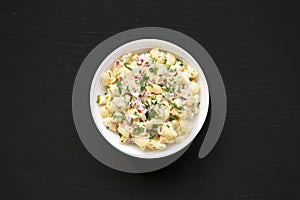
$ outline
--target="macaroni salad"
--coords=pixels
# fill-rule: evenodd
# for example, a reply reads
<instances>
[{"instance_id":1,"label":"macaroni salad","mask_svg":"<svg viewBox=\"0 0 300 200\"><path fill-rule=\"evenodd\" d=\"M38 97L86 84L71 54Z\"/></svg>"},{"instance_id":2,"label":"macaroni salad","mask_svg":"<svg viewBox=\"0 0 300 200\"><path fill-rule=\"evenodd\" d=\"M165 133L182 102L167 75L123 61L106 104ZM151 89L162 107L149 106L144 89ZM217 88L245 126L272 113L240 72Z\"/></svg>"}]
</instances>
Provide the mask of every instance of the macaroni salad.
<instances>
[{"instance_id":1,"label":"macaroni salad","mask_svg":"<svg viewBox=\"0 0 300 200\"><path fill-rule=\"evenodd\" d=\"M164 149L170 143L181 142L187 137L193 126L192 121L195 115L199 114L199 107L200 103L199 98L200 89L196 79L198 75L198 71L170 53L154 48L149 52L137 54L129 53L120 57L113 65L111 69L107 70L100 75L101 80L107 91L104 95L98 95L96 101L99 106L104 125L110 130L119 134L119 141L124 144L134 143L142 150L153 150Z\"/></svg>"}]
</instances>

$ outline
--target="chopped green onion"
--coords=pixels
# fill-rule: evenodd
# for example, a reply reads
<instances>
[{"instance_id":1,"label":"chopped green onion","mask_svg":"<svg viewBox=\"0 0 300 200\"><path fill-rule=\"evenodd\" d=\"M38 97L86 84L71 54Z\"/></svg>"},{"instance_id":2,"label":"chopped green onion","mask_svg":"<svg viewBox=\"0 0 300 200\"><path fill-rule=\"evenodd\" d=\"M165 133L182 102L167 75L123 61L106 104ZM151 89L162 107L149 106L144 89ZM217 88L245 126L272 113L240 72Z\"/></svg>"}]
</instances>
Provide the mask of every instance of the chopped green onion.
<instances>
[{"instance_id":1,"label":"chopped green onion","mask_svg":"<svg viewBox=\"0 0 300 200\"><path fill-rule=\"evenodd\" d=\"M179 110L183 110L183 107L181 106L176 105L176 104L172 102L170 103L171 107L175 108Z\"/></svg>"},{"instance_id":2,"label":"chopped green onion","mask_svg":"<svg viewBox=\"0 0 300 200\"><path fill-rule=\"evenodd\" d=\"M170 115L169 118L170 121L177 120L178 120L178 116L174 115Z\"/></svg>"},{"instance_id":3,"label":"chopped green onion","mask_svg":"<svg viewBox=\"0 0 300 200\"><path fill-rule=\"evenodd\" d=\"M181 63L178 65L183 66L184 65L182 60L179 59L175 59L179 62Z\"/></svg>"},{"instance_id":4,"label":"chopped green onion","mask_svg":"<svg viewBox=\"0 0 300 200\"><path fill-rule=\"evenodd\" d=\"M152 87L153 89L153 85L149 83L148 82L148 86Z\"/></svg>"},{"instance_id":5,"label":"chopped green onion","mask_svg":"<svg viewBox=\"0 0 300 200\"><path fill-rule=\"evenodd\" d=\"M118 80L116 83L117 83L117 85L119 93L120 95L122 92L122 85L121 81Z\"/></svg>"},{"instance_id":6,"label":"chopped green onion","mask_svg":"<svg viewBox=\"0 0 300 200\"><path fill-rule=\"evenodd\" d=\"M148 110L150 107L150 105L146 99L145 105Z\"/></svg>"},{"instance_id":7,"label":"chopped green onion","mask_svg":"<svg viewBox=\"0 0 300 200\"><path fill-rule=\"evenodd\" d=\"M154 118L154 117L158 116L158 113L153 109L152 108L149 112L149 116L150 118Z\"/></svg>"},{"instance_id":8,"label":"chopped green onion","mask_svg":"<svg viewBox=\"0 0 300 200\"><path fill-rule=\"evenodd\" d=\"M134 132L135 135L139 135L140 133L144 132L144 128L139 126L138 126Z\"/></svg>"},{"instance_id":9,"label":"chopped green onion","mask_svg":"<svg viewBox=\"0 0 300 200\"><path fill-rule=\"evenodd\" d=\"M150 139L157 137L157 130L150 129L149 132L151 136L150 135Z\"/></svg>"},{"instance_id":10,"label":"chopped green onion","mask_svg":"<svg viewBox=\"0 0 300 200\"><path fill-rule=\"evenodd\" d=\"M157 124L153 124L152 127L154 129L158 128L158 125Z\"/></svg>"},{"instance_id":11,"label":"chopped green onion","mask_svg":"<svg viewBox=\"0 0 300 200\"><path fill-rule=\"evenodd\" d=\"M156 67L154 68L150 68L149 70L150 72L155 74L156 76L157 74L158 68ZM150 69L151 69L151 70L150 71Z\"/></svg>"},{"instance_id":12,"label":"chopped green onion","mask_svg":"<svg viewBox=\"0 0 300 200\"><path fill-rule=\"evenodd\" d=\"M116 115L114 111L112 115L112 116L114 119L117 118L125 119L127 118L123 115Z\"/></svg>"},{"instance_id":13,"label":"chopped green onion","mask_svg":"<svg viewBox=\"0 0 300 200\"><path fill-rule=\"evenodd\" d=\"M153 93L150 97L151 100L156 100L156 97Z\"/></svg>"},{"instance_id":14,"label":"chopped green onion","mask_svg":"<svg viewBox=\"0 0 300 200\"><path fill-rule=\"evenodd\" d=\"M110 89L110 86L108 85L107 84L106 89Z\"/></svg>"},{"instance_id":15,"label":"chopped green onion","mask_svg":"<svg viewBox=\"0 0 300 200\"><path fill-rule=\"evenodd\" d=\"M146 76L143 76L140 82L140 84L142 84L148 80L149 78L149 77L145 75Z\"/></svg>"},{"instance_id":16,"label":"chopped green onion","mask_svg":"<svg viewBox=\"0 0 300 200\"><path fill-rule=\"evenodd\" d=\"M100 101L100 95L97 95L97 98L96 103L98 103L99 105Z\"/></svg>"},{"instance_id":17,"label":"chopped green onion","mask_svg":"<svg viewBox=\"0 0 300 200\"><path fill-rule=\"evenodd\" d=\"M170 92L170 88L166 87L167 88L162 88L162 90L166 92Z\"/></svg>"},{"instance_id":18,"label":"chopped green onion","mask_svg":"<svg viewBox=\"0 0 300 200\"><path fill-rule=\"evenodd\" d=\"M131 71L133 71L131 70L133 69L128 66L126 65L128 64L124 63L124 66Z\"/></svg>"}]
</instances>

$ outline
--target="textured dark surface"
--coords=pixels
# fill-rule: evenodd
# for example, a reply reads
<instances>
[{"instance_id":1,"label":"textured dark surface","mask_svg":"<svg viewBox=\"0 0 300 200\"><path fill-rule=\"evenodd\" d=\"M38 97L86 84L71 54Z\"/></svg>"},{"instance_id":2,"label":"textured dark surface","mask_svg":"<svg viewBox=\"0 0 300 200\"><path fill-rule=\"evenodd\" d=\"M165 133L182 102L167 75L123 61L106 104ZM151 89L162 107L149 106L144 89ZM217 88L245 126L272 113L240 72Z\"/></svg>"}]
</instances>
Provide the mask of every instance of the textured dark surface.
<instances>
[{"instance_id":1,"label":"textured dark surface","mask_svg":"<svg viewBox=\"0 0 300 200\"><path fill-rule=\"evenodd\" d=\"M141 199L300 199L299 185L300 169L299 82L299 35L300 13L299 4L288 1L190 1L152 1L146 2L86 1L15 1L2 2L0 7L1 47L0 87L1 91L0 106L1 119L0 148L1 163L0 170L1 195L16 199L120 199L124 198ZM73 122L71 108L71 98L73 82L77 71L82 61L92 48L109 36L128 29L143 26L159 26L178 30L194 38L210 53L223 76L228 96L228 114L223 133L217 145L207 158L200 161L197 157L201 136L181 158L166 168L156 172L147 174L128 174L115 171L101 164L88 153L79 140Z\"/></svg>"}]
</instances>

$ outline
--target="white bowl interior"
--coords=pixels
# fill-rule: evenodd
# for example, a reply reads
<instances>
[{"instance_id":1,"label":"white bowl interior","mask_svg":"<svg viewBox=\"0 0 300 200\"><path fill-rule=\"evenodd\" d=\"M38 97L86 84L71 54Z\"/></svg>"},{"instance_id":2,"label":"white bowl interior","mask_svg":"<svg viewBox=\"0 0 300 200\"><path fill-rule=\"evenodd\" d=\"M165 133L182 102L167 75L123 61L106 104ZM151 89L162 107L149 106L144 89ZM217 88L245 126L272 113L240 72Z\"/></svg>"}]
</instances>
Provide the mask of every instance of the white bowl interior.
<instances>
[{"instance_id":1,"label":"white bowl interior","mask_svg":"<svg viewBox=\"0 0 300 200\"><path fill-rule=\"evenodd\" d=\"M185 147L196 137L203 125L207 115L209 104L209 95L208 86L204 74L199 65L193 57L182 48L172 43L166 41L155 39L142 39L140 40L136 40L125 44L121 46L107 56L100 65L95 74L90 89L90 105L93 118L98 129L105 139L113 146L119 150L129 155L140 158L155 158L164 157L176 153ZM127 145L125 144L120 144L118 139L119 135L109 130L103 125L99 107L96 101L97 95L103 95L106 91L100 79L100 74L104 71L111 68L112 64L121 56L126 53L131 52L141 53L151 49L152 48L158 48L173 53L177 57L183 60L188 64L194 67L199 73L197 80L200 87L200 113L194 118L193 127L187 138L182 143L168 144L166 148L162 150L152 151L141 151L138 146L134 144Z\"/></svg>"}]
</instances>

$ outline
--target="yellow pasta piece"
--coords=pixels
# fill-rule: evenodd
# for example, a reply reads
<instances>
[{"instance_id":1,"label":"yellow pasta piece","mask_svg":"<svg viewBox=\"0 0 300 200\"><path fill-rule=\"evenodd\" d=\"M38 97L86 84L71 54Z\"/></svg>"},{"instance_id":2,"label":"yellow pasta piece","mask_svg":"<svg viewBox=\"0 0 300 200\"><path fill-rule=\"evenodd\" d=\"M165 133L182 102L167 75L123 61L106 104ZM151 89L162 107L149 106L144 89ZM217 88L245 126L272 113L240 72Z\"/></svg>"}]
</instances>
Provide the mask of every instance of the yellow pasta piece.
<instances>
[{"instance_id":1,"label":"yellow pasta piece","mask_svg":"<svg viewBox=\"0 0 300 200\"><path fill-rule=\"evenodd\" d=\"M119 142L123 144L127 142L128 138L127 136L126 138L126 136L122 134L123 135L119 138Z\"/></svg>"},{"instance_id":2,"label":"yellow pasta piece","mask_svg":"<svg viewBox=\"0 0 300 200\"><path fill-rule=\"evenodd\" d=\"M100 113L103 118L109 117L109 113L106 106L100 106Z\"/></svg>"},{"instance_id":3,"label":"yellow pasta piece","mask_svg":"<svg viewBox=\"0 0 300 200\"><path fill-rule=\"evenodd\" d=\"M111 117L107 117L103 119L103 124L111 130L114 131L118 130L117 129L116 121L115 123Z\"/></svg>"},{"instance_id":4,"label":"yellow pasta piece","mask_svg":"<svg viewBox=\"0 0 300 200\"><path fill-rule=\"evenodd\" d=\"M171 139L177 136L177 134L175 130L173 128L173 124L171 123L164 123L162 127L162 129L160 133L160 135L164 136L169 139Z\"/></svg>"},{"instance_id":5,"label":"yellow pasta piece","mask_svg":"<svg viewBox=\"0 0 300 200\"><path fill-rule=\"evenodd\" d=\"M152 84L151 86L147 85L149 86L146 86L146 90L151 93L158 94L164 93L163 92L162 88L158 85L156 84Z\"/></svg>"},{"instance_id":6,"label":"yellow pasta piece","mask_svg":"<svg viewBox=\"0 0 300 200\"><path fill-rule=\"evenodd\" d=\"M160 52L158 48L155 48L151 50L150 53L151 57L154 59L158 59L160 55Z\"/></svg>"},{"instance_id":7,"label":"yellow pasta piece","mask_svg":"<svg viewBox=\"0 0 300 200\"><path fill-rule=\"evenodd\" d=\"M190 87L193 93L193 94L197 94L199 91L200 90L199 85L197 82L193 81L190 82Z\"/></svg>"},{"instance_id":8,"label":"yellow pasta piece","mask_svg":"<svg viewBox=\"0 0 300 200\"><path fill-rule=\"evenodd\" d=\"M130 133L134 132L133 131L133 128L126 125L120 125L117 130L118 130L118 132L127 137L129 137Z\"/></svg>"},{"instance_id":9,"label":"yellow pasta piece","mask_svg":"<svg viewBox=\"0 0 300 200\"><path fill-rule=\"evenodd\" d=\"M149 143L148 147L152 149L156 149L160 150L166 148L166 144L163 143L158 140L151 140Z\"/></svg>"},{"instance_id":10,"label":"yellow pasta piece","mask_svg":"<svg viewBox=\"0 0 300 200\"><path fill-rule=\"evenodd\" d=\"M106 94L106 95L100 97L99 105L104 105L109 101L111 101L111 95L110 94Z\"/></svg>"},{"instance_id":11,"label":"yellow pasta piece","mask_svg":"<svg viewBox=\"0 0 300 200\"><path fill-rule=\"evenodd\" d=\"M197 70L196 70L192 67L191 66L187 66L188 77L191 79L195 79L198 75L199 74Z\"/></svg>"},{"instance_id":12,"label":"yellow pasta piece","mask_svg":"<svg viewBox=\"0 0 300 200\"><path fill-rule=\"evenodd\" d=\"M110 115L113 111L113 106L111 101L109 101L108 103L107 101L106 107L107 105L107 109Z\"/></svg>"},{"instance_id":13,"label":"yellow pasta piece","mask_svg":"<svg viewBox=\"0 0 300 200\"><path fill-rule=\"evenodd\" d=\"M132 139L134 140L135 144L137 144L141 150L145 150L149 143L149 141L145 139L136 138Z\"/></svg>"},{"instance_id":14,"label":"yellow pasta piece","mask_svg":"<svg viewBox=\"0 0 300 200\"><path fill-rule=\"evenodd\" d=\"M175 64L176 60L175 56L172 54L168 52L166 56L166 64L171 65Z\"/></svg>"},{"instance_id":15,"label":"yellow pasta piece","mask_svg":"<svg viewBox=\"0 0 300 200\"><path fill-rule=\"evenodd\" d=\"M106 86L110 84L110 77L109 76L106 72L102 72L100 76L100 78L104 86Z\"/></svg>"},{"instance_id":16,"label":"yellow pasta piece","mask_svg":"<svg viewBox=\"0 0 300 200\"><path fill-rule=\"evenodd\" d=\"M165 63L166 60L165 57L160 56L157 60L158 65L159 64L161 64Z\"/></svg>"},{"instance_id":17,"label":"yellow pasta piece","mask_svg":"<svg viewBox=\"0 0 300 200\"><path fill-rule=\"evenodd\" d=\"M181 127L180 126L180 122L177 120L172 120L172 124L177 128Z\"/></svg>"}]
</instances>

